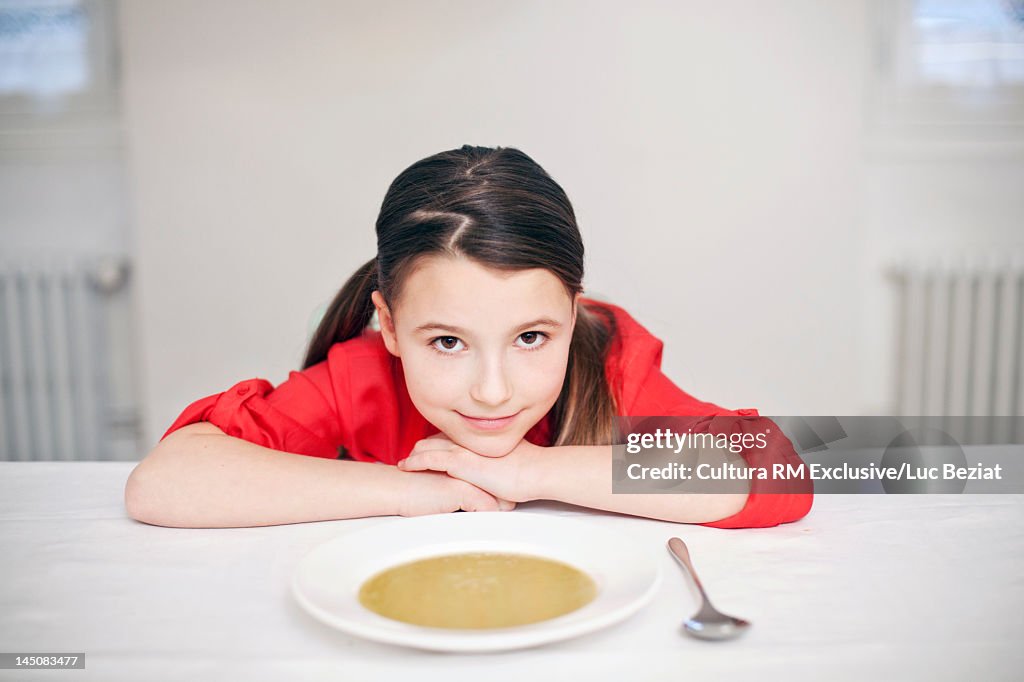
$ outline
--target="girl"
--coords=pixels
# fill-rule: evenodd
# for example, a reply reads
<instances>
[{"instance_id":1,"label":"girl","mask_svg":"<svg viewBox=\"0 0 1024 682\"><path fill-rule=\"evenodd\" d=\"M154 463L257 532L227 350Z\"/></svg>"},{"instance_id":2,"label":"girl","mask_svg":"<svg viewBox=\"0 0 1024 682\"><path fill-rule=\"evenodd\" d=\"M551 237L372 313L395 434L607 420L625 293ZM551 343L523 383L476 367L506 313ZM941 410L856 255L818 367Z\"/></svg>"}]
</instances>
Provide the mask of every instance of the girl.
<instances>
[{"instance_id":1,"label":"girl","mask_svg":"<svg viewBox=\"0 0 1024 682\"><path fill-rule=\"evenodd\" d=\"M517 149L466 146L423 159L402 172L388 188L376 225L378 253L344 283L311 340L303 366L275 389L264 379L251 379L189 405L128 479L125 495L128 514L145 523L182 527L255 526L381 515L409 516L444 512L510 510L519 502L546 499L651 518L725 528L769 526L797 520L809 512L812 497L807 486L789 494L759 494L757 480L747 494L612 494L612 428L615 415L694 415L707 417L694 432L728 420L739 431L764 432L756 410L729 411L680 391L660 370L662 343L617 306L582 297L584 249L571 205L563 189L534 161ZM776 448L743 452L748 464L758 458L801 463L784 435L773 429ZM380 331L368 327L376 311Z\"/></svg>"}]
</instances>

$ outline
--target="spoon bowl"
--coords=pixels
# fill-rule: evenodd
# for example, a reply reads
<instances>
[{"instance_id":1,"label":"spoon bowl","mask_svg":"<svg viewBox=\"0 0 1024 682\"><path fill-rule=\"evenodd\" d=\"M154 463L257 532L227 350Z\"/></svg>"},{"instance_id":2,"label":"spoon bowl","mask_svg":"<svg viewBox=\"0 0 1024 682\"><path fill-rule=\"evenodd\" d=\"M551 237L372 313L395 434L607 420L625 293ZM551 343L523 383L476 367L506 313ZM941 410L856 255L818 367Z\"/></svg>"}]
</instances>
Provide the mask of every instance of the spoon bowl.
<instances>
[{"instance_id":1,"label":"spoon bowl","mask_svg":"<svg viewBox=\"0 0 1024 682\"><path fill-rule=\"evenodd\" d=\"M748 621L726 615L724 620L718 621L704 620L696 617L686 620L683 624L685 631L693 637L706 640L721 640L735 638L744 632L750 625Z\"/></svg>"},{"instance_id":2,"label":"spoon bowl","mask_svg":"<svg viewBox=\"0 0 1024 682\"><path fill-rule=\"evenodd\" d=\"M715 609L708 598L692 564L687 547L680 538L672 537L668 542L668 549L681 565L690 575L697 587L702 598L702 603L698 612L692 617L683 622L684 631L693 637L705 640L723 640L735 638L744 633L752 625L749 621L724 614Z\"/></svg>"}]
</instances>

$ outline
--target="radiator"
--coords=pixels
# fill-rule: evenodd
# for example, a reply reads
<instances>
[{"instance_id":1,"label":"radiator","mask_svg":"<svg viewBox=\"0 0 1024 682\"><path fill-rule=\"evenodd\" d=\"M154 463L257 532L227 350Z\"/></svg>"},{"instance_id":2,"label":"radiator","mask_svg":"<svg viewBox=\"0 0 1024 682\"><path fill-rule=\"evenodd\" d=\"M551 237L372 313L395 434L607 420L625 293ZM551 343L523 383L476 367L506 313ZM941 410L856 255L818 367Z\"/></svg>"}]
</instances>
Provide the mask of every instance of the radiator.
<instances>
[{"instance_id":1,"label":"radiator","mask_svg":"<svg viewBox=\"0 0 1024 682\"><path fill-rule=\"evenodd\" d=\"M961 420L960 442L1010 443L1023 434L1000 433L1017 420L987 420L980 417L1024 415L1024 259L1015 255L974 260L904 261L888 269L895 291L896 337L894 367L894 404L899 415L975 417Z\"/></svg>"},{"instance_id":2,"label":"radiator","mask_svg":"<svg viewBox=\"0 0 1024 682\"><path fill-rule=\"evenodd\" d=\"M122 333L124 313L128 308L124 285L128 273L126 261L114 259L87 260L53 259L38 264L0 263L0 460L85 460L133 458L138 425L131 399L117 393L119 366L112 361L118 351L115 337L132 335Z\"/></svg>"}]
</instances>

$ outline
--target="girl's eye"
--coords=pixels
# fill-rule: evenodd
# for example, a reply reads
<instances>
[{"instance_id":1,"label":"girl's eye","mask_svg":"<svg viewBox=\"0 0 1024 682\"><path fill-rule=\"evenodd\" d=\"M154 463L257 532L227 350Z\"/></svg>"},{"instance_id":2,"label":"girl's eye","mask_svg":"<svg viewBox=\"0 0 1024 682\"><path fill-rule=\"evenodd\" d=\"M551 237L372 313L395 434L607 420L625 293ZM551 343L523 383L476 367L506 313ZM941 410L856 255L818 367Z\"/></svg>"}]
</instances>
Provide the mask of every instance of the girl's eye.
<instances>
[{"instance_id":1,"label":"girl's eye","mask_svg":"<svg viewBox=\"0 0 1024 682\"><path fill-rule=\"evenodd\" d=\"M450 336L442 336L431 341L431 346L443 354L455 354L459 349L458 344L462 344L461 340L456 337Z\"/></svg>"},{"instance_id":2,"label":"girl's eye","mask_svg":"<svg viewBox=\"0 0 1024 682\"><path fill-rule=\"evenodd\" d=\"M548 337L544 332L531 331L520 334L518 338L524 341L525 345L519 347L529 350L533 350L538 349L544 345L545 341Z\"/></svg>"}]
</instances>

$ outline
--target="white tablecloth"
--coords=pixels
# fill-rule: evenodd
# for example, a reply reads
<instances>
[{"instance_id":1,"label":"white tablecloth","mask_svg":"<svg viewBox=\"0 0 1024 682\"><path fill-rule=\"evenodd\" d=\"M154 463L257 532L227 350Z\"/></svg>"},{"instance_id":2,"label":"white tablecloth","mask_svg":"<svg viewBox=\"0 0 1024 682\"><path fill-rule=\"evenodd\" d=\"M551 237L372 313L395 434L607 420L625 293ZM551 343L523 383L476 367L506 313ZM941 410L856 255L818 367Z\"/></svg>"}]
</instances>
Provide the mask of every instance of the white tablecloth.
<instances>
[{"instance_id":1,"label":"white tablecloth","mask_svg":"<svg viewBox=\"0 0 1024 682\"><path fill-rule=\"evenodd\" d=\"M396 520L386 517L244 529L197 530L153 527L128 519L123 508L123 485L134 464L119 462L0 463L0 652L86 652L85 671L0 671L0 679L207 680L531 680L567 677L571 680L821 679L1020 680L1024 653L1024 495L819 495L809 516L797 523L769 529L721 530L590 511L554 503L526 503L511 513L574 516L663 545L672 534L684 538L712 600L724 611L752 620L754 627L739 641L709 643L687 638L679 623L696 609L696 593L666 551L663 559L666 578L654 602L623 623L585 637L521 651L482 655L438 654L372 643L340 633L306 615L291 598L288 585L294 566L311 547L351 530Z\"/></svg>"}]
</instances>

